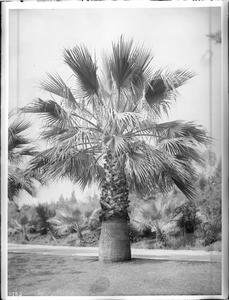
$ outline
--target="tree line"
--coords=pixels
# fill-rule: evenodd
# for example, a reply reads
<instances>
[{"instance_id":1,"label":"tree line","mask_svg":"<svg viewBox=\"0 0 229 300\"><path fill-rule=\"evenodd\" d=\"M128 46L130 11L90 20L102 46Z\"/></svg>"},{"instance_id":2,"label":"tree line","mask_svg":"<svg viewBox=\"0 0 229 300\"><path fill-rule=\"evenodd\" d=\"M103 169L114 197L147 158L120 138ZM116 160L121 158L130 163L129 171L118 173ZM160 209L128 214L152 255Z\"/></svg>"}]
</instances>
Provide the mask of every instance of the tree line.
<instances>
[{"instance_id":1,"label":"tree line","mask_svg":"<svg viewBox=\"0 0 229 300\"><path fill-rule=\"evenodd\" d=\"M146 242L145 247L150 247L171 248L176 249L188 247L199 248L205 247L221 241L221 221L222 217L221 204L221 161L218 161L213 174L207 177L202 174L196 182L198 197L196 201L189 201L177 188L165 195L156 190L150 197L140 198L131 193L131 201L129 227L130 237L132 244L141 244L142 240ZM73 189L71 196L67 199L61 194L58 200L43 204L33 205L24 205L19 209L12 203L9 204L9 237L11 241L19 241L24 243L37 242L38 235L41 243L47 242L56 245L64 243L68 245L88 246L98 245L99 238L101 227L101 222L99 216L100 210L99 195L89 196L85 202L78 200Z\"/></svg>"}]
</instances>

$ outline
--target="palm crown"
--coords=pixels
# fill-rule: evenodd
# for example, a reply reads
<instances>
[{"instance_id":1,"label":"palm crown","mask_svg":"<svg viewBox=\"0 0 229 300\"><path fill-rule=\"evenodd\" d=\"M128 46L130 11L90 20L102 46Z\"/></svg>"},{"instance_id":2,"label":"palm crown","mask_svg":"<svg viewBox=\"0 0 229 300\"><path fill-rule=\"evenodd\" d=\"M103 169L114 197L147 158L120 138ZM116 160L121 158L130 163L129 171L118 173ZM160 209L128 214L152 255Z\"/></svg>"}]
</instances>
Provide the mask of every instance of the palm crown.
<instances>
[{"instance_id":1,"label":"palm crown","mask_svg":"<svg viewBox=\"0 0 229 300\"><path fill-rule=\"evenodd\" d=\"M194 197L193 179L196 173L191 166L192 160L200 164L203 160L199 146L208 144L210 140L205 131L191 122L178 121L164 122L160 121L164 113L168 113L170 106L178 95L177 88L185 83L195 75L192 71L180 69L172 71L162 69L154 70L151 65L153 58L148 50L143 47L134 46L133 41L125 42L122 36L117 43L113 43L111 53L102 57L102 66L98 66L85 46L77 46L72 49L64 50L64 61L71 69L74 75L75 84L74 89L67 86L58 74L53 75L49 74L47 79L41 82L41 88L50 93L50 100L43 100L39 98L23 108L23 112L36 113L44 120L44 126L42 130L42 138L49 142L49 147L38 155L31 162L30 172L40 172L45 179L57 179L65 177L77 183L83 188L96 181L103 186L107 168L115 168L124 174L129 189L141 193L146 193L151 191L154 186L158 187L163 191L167 191L174 183L188 197Z\"/></svg>"}]
</instances>

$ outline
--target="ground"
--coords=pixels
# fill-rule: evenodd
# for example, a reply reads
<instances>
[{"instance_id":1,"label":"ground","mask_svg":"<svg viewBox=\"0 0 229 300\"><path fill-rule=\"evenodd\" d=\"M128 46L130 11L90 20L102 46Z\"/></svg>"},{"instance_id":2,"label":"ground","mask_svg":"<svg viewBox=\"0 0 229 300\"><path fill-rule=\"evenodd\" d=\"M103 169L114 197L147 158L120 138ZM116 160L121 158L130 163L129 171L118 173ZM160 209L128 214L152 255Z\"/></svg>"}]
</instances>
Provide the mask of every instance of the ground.
<instances>
[{"instance_id":1,"label":"ground","mask_svg":"<svg viewBox=\"0 0 229 300\"><path fill-rule=\"evenodd\" d=\"M8 258L9 260L9 276L8 289L9 295L18 294L25 296L98 296L145 295L217 295L221 294L221 273L220 252L209 253L202 251L189 251L151 250L133 249L133 258L130 262L121 263L103 264L98 261L97 253L97 248L89 249L66 247L61 247L21 245L10 245Z\"/></svg>"}]
</instances>

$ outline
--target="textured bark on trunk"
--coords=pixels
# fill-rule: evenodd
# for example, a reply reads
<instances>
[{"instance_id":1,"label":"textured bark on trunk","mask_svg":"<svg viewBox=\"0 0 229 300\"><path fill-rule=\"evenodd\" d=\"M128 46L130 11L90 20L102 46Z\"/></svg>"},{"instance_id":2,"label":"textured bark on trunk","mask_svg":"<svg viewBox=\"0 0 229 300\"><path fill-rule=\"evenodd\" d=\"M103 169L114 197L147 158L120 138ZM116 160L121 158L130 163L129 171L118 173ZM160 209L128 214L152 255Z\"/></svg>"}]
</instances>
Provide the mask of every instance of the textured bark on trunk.
<instances>
[{"instance_id":1,"label":"textured bark on trunk","mask_svg":"<svg viewBox=\"0 0 229 300\"><path fill-rule=\"evenodd\" d=\"M110 150L105 157L106 161L105 166L104 164L105 173L100 200L102 210L100 218L102 222L99 249L99 260L103 262L117 262L126 261L131 259L131 255L129 233L129 228L127 223L128 219L128 214L129 202L128 198L129 192L125 173L124 169L125 165L123 160L112 155Z\"/></svg>"},{"instance_id":2,"label":"textured bark on trunk","mask_svg":"<svg viewBox=\"0 0 229 300\"><path fill-rule=\"evenodd\" d=\"M131 259L131 252L129 234L129 228L126 220L122 218L115 218L102 222L100 239L99 246L99 261L106 262L120 262L127 261Z\"/></svg>"}]
</instances>

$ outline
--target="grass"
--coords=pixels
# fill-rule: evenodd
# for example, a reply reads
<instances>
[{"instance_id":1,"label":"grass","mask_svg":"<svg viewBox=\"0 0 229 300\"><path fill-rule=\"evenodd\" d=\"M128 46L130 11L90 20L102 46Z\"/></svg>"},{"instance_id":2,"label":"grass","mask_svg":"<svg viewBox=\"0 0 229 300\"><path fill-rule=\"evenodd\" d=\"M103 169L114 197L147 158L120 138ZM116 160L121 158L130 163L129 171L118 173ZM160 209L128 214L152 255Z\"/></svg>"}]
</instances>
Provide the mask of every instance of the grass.
<instances>
[{"instance_id":1,"label":"grass","mask_svg":"<svg viewBox=\"0 0 229 300\"><path fill-rule=\"evenodd\" d=\"M100 263L97 258L56 255L44 255L36 253L9 253L9 272L8 285L9 295L18 294L25 296L112 296L135 295L200 295L221 294L221 268L220 263L174 261L141 259L134 259L129 262L122 263L104 264Z\"/></svg>"}]
</instances>

